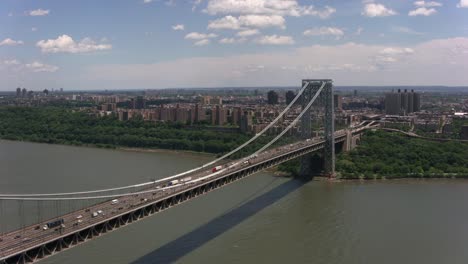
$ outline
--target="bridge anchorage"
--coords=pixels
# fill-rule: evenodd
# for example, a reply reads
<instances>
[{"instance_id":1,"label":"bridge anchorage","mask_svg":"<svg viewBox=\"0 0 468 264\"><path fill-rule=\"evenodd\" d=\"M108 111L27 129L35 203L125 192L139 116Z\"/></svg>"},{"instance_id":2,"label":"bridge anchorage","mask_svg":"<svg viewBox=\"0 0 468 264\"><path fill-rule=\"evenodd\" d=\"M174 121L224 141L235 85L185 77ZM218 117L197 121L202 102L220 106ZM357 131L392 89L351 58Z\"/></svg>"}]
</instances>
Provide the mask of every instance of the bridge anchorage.
<instances>
[{"instance_id":1,"label":"bridge anchorage","mask_svg":"<svg viewBox=\"0 0 468 264\"><path fill-rule=\"evenodd\" d=\"M333 81L329 79L304 79L301 86L306 87L302 95L301 105L303 111L306 111L301 119L301 137L304 141L313 137L312 132L312 126L313 112L321 113L318 111L313 110L322 110L323 114L324 137L325 141L322 156L323 154L324 167L324 176L331 178L335 178L335 148L334 125L335 121L334 112ZM310 153L301 157L301 166L299 176L304 179L312 178L314 173L312 159L314 154ZM314 108L308 103L315 101L313 100L318 99L318 103Z\"/></svg>"}]
</instances>

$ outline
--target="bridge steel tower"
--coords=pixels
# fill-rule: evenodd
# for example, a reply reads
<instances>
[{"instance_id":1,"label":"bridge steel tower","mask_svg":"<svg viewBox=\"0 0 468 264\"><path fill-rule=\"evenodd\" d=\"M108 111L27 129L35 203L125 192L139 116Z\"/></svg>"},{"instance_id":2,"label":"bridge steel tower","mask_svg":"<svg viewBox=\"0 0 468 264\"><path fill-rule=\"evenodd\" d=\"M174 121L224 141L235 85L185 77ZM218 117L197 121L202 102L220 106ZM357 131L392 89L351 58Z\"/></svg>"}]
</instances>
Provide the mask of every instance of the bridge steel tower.
<instances>
[{"instance_id":1,"label":"bridge steel tower","mask_svg":"<svg viewBox=\"0 0 468 264\"><path fill-rule=\"evenodd\" d=\"M325 81L325 85L317 99L321 102L324 108L324 131L325 143L323 155L324 161L324 174L331 178L335 176L335 150L334 127L334 123L335 119L334 115L333 82L329 79L306 79L302 80L302 87L308 82L308 85L302 96L301 106L303 110ZM312 116L312 107L301 117L301 137L304 139L308 139L312 137L312 126L311 122ZM301 162L300 177L305 178L310 178L312 175L312 167L311 160L312 154L309 154L302 157Z\"/></svg>"}]
</instances>

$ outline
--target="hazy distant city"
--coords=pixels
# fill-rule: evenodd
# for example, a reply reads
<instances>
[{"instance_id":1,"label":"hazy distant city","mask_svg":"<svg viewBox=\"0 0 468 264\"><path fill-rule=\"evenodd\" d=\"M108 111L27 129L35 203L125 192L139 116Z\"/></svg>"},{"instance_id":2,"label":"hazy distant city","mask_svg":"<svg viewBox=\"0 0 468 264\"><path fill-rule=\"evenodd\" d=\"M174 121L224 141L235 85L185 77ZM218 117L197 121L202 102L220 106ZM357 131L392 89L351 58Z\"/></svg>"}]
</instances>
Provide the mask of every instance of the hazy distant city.
<instances>
[{"instance_id":1,"label":"hazy distant city","mask_svg":"<svg viewBox=\"0 0 468 264\"><path fill-rule=\"evenodd\" d=\"M291 87L277 88L239 88L175 89L130 91L91 91L81 92L67 91L63 89L36 91L18 87L15 92L6 93L0 100L0 105L23 106L35 106L64 105L99 117L114 116L122 122L136 117L151 122L160 122L179 123L192 128L202 124L223 131L235 131L254 134L259 132L267 126L295 96L298 90ZM452 120L468 119L468 88L458 87L337 87L334 97L335 117L336 127L347 127L365 120L378 120L386 127L401 127L442 138L455 138L468 139L468 128L464 127L454 135ZM298 106L268 133L274 134L284 129L301 110Z\"/></svg>"}]
</instances>

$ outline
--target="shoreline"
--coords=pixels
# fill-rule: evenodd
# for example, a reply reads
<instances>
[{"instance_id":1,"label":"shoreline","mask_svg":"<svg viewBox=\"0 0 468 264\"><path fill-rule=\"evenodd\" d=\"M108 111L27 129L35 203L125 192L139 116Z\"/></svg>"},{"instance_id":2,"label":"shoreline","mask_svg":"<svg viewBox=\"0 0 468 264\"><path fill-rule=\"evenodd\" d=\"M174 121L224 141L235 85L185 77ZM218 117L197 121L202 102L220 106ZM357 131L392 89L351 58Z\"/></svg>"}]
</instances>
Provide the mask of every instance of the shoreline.
<instances>
[{"instance_id":1,"label":"shoreline","mask_svg":"<svg viewBox=\"0 0 468 264\"><path fill-rule=\"evenodd\" d=\"M63 144L51 143L31 141L21 140L13 140L0 138L0 142L4 141L7 142L19 142L24 143L41 144L54 146L66 146L75 147L88 148L97 149L112 150L129 152L144 153L173 153L190 154L203 156L208 157L215 157L216 154L204 152L199 152L187 150L160 149L156 148L140 148L122 147L118 146L112 147L101 147L97 145L89 144L73 145L75 144Z\"/></svg>"},{"instance_id":2,"label":"shoreline","mask_svg":"<svg viewBox=\"0 0 468 264\"><path fill-rule=\"evenodd\" d=\"M157 149L159 148L145 148L117 147L108 148L100 147L96 145L84 145L60 144L40 142L17 140L12 140L0 138L0 141L11 142L20 142L38 144L79 147L98 149L102 149L140 153L163 153L186 154L196 155L206 157L216 157L214 153L199 152L187 150ZM404 177L388 177L382 176L378 178L337 178L330 180L326 177L316 176L311 180L316 181L345 182L368 182L372 181L377 182L391 181L389 182L410 181L434 181L441 180L468 180L468 175L464 175L459 177L455 176L445 176L423 177L418 176ZM294 176L290 173L283 171L281 171L276 167L266 169L265 172L271 173L273 177L293 178Z\"/></svg>"},{"instance_id":3,"label":"shoreline","mask_svg":"<svg viewBox=\"0 0 468 264\"><path fill-rule=\"evenodd\" d=\"M178 150L168 149L148 148L141 148L121 147L116 147L112 149L129 152L146 153L177 153L190 154L194 154L209 157L215 157L216 155L212 153L203 152L199 152L187 150Z\"/></svg>"}]
</instances>

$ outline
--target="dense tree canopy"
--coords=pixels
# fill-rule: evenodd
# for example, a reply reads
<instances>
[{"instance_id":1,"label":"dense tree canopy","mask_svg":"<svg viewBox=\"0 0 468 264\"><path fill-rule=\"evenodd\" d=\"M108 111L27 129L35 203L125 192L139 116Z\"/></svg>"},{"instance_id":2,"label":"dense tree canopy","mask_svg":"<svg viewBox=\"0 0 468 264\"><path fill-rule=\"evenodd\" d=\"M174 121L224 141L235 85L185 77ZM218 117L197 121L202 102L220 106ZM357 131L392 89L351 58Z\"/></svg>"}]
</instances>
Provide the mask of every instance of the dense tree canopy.
<instances>
[{"instance_id":1,"label":"dense tree canopy","mask_svg":"<svg viewBox=\"0 0 468 264\"><path fill-rule=\"evenodd\" d=\"M170 124L147 122L140 119L134 119L122 122L113 116L109 116L100 118L83 112L78 112L63 108L47 107L0 107L0 137L6 139L50 143L78 145L91 145L103 147L116 147L157 148L198 151L198 152L221 153L232 149L249 139L247 135L232 133L226 133L203 129L197 130L180 129L181 124Z\"/></svg>"},{"instance_id":2,"label":"dense tree canopy","mask_svg":"<svg viewBox=\"0 0 468 264\"><path fill-rule=\"evenodd\" d=\"M382 131L367 132L361 140L362 144L354 150L348 153L341 153L337 158L336 169L343 178L378 178L382 176L389 177L449 177L454 176L463 177L468 176L468 144L457 142L437 142L405 137L405 136L394 133L390 133Z\"/></svg>"}]
</instances>

